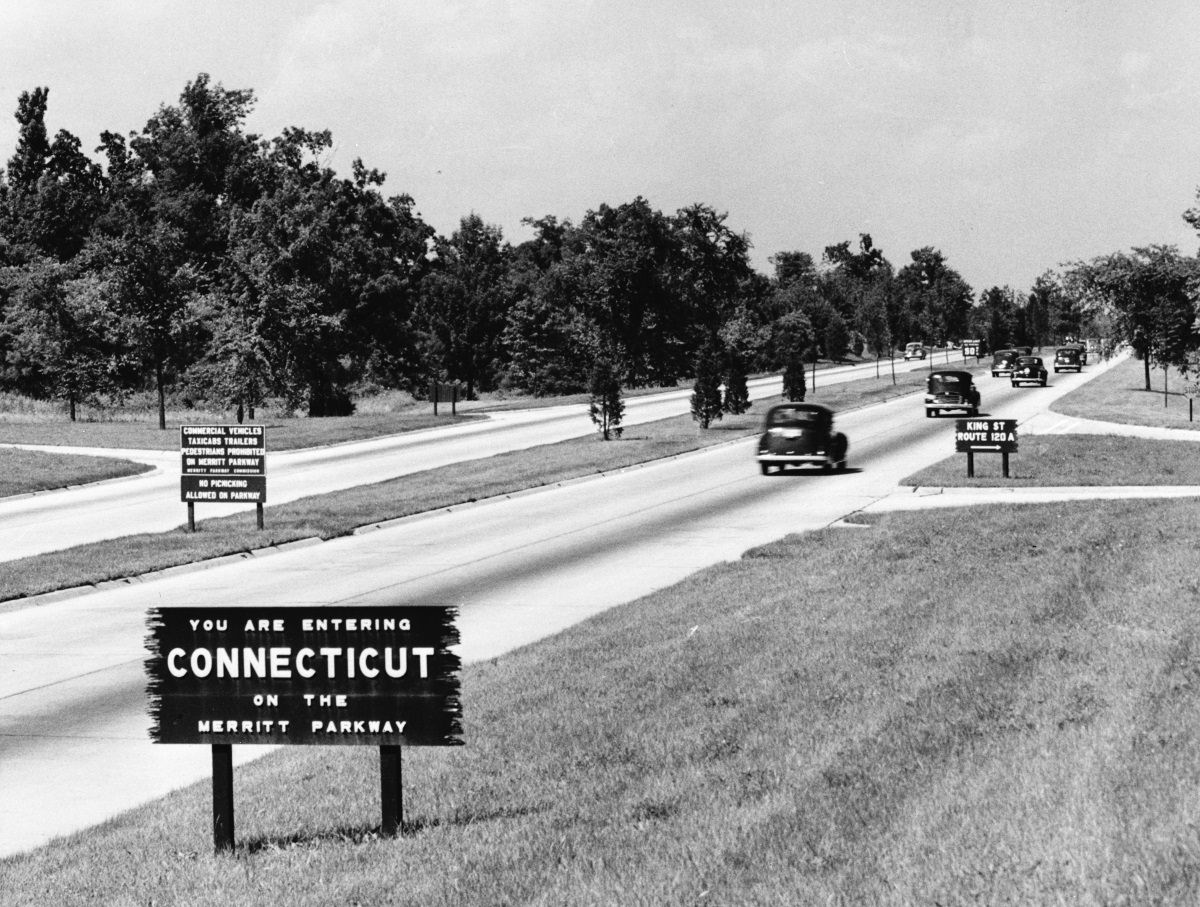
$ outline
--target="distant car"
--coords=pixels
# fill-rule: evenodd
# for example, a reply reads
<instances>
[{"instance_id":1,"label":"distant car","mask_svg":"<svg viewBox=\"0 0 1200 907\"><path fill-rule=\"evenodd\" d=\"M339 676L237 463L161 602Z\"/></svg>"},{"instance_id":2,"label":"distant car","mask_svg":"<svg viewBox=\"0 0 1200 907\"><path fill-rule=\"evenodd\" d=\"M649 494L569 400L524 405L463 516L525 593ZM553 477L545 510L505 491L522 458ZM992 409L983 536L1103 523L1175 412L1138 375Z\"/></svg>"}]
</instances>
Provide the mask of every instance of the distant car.
<instances>
[{"instance_id":1,"label":"distant car","mask_svg":"<svg viewBox=\"0 0 1200 907\"><path fill-rule=\"evenodd\" d=\"M981 397L970 372L955 370L939 370L928 374L924 406L927 417L933 417L945 410L964 410L969 417L978 415Z\"/></svg>"},{"instance_id":2,"label":"distant car","mask_svg":"<svg viewBox=\"0 0 1200 907\"><path fill-rule=\"evenodd\" d=\"M833 428L833 411L818 404L792 402L772 405L765 415L763 433L759 441L757 457L763 476L772 471L805 464L823 466L826 471L845 470L848 444L846 436Z\"/></svg>"},{"instance_id":3,"label":"distant car","mask_svg":"<svg viewBox=\"0 0 1200 907\"><path fill-rule=\"evenodd\" d=\"M1032 355L1032 347L1028 346L1018 346L1014 348L1015 352L1020 356L1028 356Z\"/></svg>"},{"instance_id":4,"label":"distant car","mask_svg":"<svg viewBox=\"0 0 1200 907\"><path fill-rule=\"evenodd\" d=\"M905 361L916 359L925 359L928 353L926 348L921 342L911 342L906 345L903 357Z\"/></svg>"},{"instance_id":5,"label":"distant car","mask_svg":"<svg viewBox=\"0 0 1200 907\"><path fill-rule=\"evenodd\" d=\"M1011 375L1011 382L1013 387L1023 384L1036 383L1043 387L1047 385L1048 372L1041 358L1032 356L1021 356L1017 360Z\"/></svg>"},{"instance_id":6,"label":"distant car","mask_svg":"<svg viewBox=\"0 0 1200 907\"><path fill-rule=\"evenodd\" d=\"M999 377L1003 375L1011 375L1016 362L1019 357L1018 351L1011 349L1002 349L996 351L993 355L993 359L991 367L991 373L993 377Z\"/></svg>"},{"instance_id":7,"label":"distant car","mask_svg":"<svg viewBox=\"0 0 1200 907\"><path fill-rule=\"evenodd\" d=\"M1085 352L1081 348L1073 346L1057 348L1053 365L1055 373L1071 370L1081 373L1084 363Z\"/></svg>"}]
</instances>

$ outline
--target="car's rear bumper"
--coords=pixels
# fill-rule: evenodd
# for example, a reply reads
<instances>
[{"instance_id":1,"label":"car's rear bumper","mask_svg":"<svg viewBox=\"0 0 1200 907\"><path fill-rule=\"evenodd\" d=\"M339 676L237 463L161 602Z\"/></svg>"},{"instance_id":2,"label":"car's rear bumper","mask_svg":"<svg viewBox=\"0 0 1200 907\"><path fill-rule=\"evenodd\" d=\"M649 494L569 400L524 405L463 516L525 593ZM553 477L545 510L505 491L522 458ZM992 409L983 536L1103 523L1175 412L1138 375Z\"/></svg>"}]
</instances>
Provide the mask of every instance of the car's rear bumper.
<instances>
[{"instance_id":1,"label":"car's rear bumper","mask_svg":"<svg viewBox=\"0 0 1200 907\"><path fill-rule=\"evenodd\" d=\"M972 410L977 405L969 402L933 401L927 401L924 405L926 410L942 410L953 409Z\"/></svg>"},{"instance_id":2,"label":"car's rear bumper","mask_svg":"<svg viewBox=\"0 0 1200 907\"><path fill-rule=\"evenodd\" d=\"M825 454L781 454L761 453L756 456L757 462L771 464L825 464L831 460L831 455Z\"/></svg>"}]
</instances>

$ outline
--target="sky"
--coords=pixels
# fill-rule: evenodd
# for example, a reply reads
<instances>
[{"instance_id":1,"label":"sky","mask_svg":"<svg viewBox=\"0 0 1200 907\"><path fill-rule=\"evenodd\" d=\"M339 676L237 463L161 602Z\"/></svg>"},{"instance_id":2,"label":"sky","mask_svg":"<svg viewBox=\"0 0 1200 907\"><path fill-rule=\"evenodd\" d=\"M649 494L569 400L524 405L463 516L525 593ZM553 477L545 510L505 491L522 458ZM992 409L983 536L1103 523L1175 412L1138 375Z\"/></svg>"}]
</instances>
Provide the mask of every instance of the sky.
<instances>
[{"instance_id":1,"label":"sky","mask_svg":"<svg viewBox=\"0 0 1200 907\"><path fill-rule=\"evenodd\" d=\"M387 173L386 195L411 194L424 219L446 236L472 211L517 243L532 235L521 219L551 215L577 222L590 210L643 197L666 214L699 201L727 214L727 225L750 237L754 267L769 274L774 253L799 249L819 258L825 246L868 234L898 270L922 246L936 247L978 293L993 285L1027 289L1048 269L1137 246L1166 242L1194 255L1200 242L1181 214L1197 203L1200 168L1200 5L1192 0L1078 0L891 0L887 3L681 0L425 0L204 0L0 0L0 112L0 163L15 148L17 99L22 91L48 86L47 129L71 131L90 151L103 131L137 133L160 106L176 104L185 85L203 72L228 89L252 89L257 100L246 131L271 138L290 126L331 130L335 145L326 163L347 176L354 158Z\"/></svg>"}]
</instances>

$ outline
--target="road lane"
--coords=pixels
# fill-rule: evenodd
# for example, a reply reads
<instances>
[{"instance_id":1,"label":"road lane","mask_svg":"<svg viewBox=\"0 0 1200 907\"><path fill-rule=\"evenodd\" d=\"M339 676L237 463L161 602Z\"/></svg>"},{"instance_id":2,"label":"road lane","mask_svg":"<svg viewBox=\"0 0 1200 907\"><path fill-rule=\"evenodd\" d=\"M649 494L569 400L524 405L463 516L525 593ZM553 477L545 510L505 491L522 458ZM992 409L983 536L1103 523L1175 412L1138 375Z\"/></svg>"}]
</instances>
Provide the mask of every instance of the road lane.
<instances>
[{"instance_id":1,"label":"road lane","mask_svg":"<svg viewBox=\"0 0 1200 907\"><path fill-rule=\"evenodd\" d=\"M461 609L462 654L467 661L489 658L553 633L600 611L668 585L712 563L737 558L746 549L793 532L823 527L890 495L901 477L952 452L954 419L925 419L919 401L910 397L839 416L839 426L850 436L850 472L761 477L752 458L753 441L743 441L617 474L470 507L409 518L385 529L273 556L0 614L0 855L26 848L208 775L206 747L152 746L147 740L142 671L144 616L148 607L183 604L455 604ZM1015 390L984 380L984 410L998 416L1027 419L1086 374L1045 389ZM239 758L251 758L258 748L235 747Z\"/></svg>"},{"instance_id":2,"label":"road lane","mask_svg":"<svg viewBox=\"0 0 1200 907\"><path fill-rule=\"evenodd\" d=\"M308 450L271 452L268 432L268 503L276 504L407 475L450 464L584 436L596 431L583 404L494 413L484 420ZM179 499L179 453L136 450L127 457L156 466L155 472L123 480L0 501L0 562L101 540L141 533L170 531L186 521L186 507ZM635 425L689 412L690 390L676 391L626 399L625 425ZM818 382L833 384L875 375L874 363L819 371ZM253 509L253 505L197 505L198 519ZM751 381L751 395L768 396L780 393L781 378L773 377ZM34 449L119 457L123 452L91 448L55 448L42 446ZM917 368L920 364L897 362L897 371Z\"/></svg>"}]
</instances>

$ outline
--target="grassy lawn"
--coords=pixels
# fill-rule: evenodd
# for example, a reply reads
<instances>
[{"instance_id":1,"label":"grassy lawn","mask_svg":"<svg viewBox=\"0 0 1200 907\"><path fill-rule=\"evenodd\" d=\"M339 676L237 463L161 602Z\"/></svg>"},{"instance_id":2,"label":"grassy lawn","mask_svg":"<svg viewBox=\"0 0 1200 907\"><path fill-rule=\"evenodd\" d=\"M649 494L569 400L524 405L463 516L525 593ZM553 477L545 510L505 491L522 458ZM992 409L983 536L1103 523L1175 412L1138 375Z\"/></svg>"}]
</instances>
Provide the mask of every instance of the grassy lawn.
<instances>
[{"instance_id":1,"label":"grassy lawn","mask_svg":"<svg viewBox=\"0 0 1200 907\"><path fill-rule=\"evenodd\" d=\"M225 424L233 421L226 417L212 419L210 414L176 413L163 431L150 418L134 421L74 422L36 418L0 418L0 443L153 450L178 450L180 443L179 425L184 424ZM246 420L266 425L268 450L288 450L333 444L422 429L479 417L460 413L452 417L447 409L436 417L431 411L365 414L345 417Z\"/></svg>"},{"instance_id":2,"label":"grassy lawn","mask_svg":"<svg viewBox=\"0 0 1200 907\"><path fill-rule=\"evenodd\" d=\"M1193 406L1195 421L1189 421L1188 399L1182 395L1183 382L1177 373L1171 373L1167 383L1166 406L1164 406L1164 382L1162 369L1151 369L1151 391L1145 391L1144 363L1131 357L1052 404L1052 411L1075 417L1128 424L1145 425L1200 431L1200 399Z\"/></svg>"},{"instance_id":3,"label":"grassy lawn","mask_svg":"<svg viewBox=\"0 0 1200 907\"><path fill-rule=\"evenodd\" d=\"M124 460L101 457L51 454L0 447L0 498L18 494L61 488L146 472L153 467Z\"/></svg>"},{"instance_id":4,"label":"grassy lawn","mask_svg":"<svg viewBox=\"0 0 1200 907\"><path fill-rule=\"evenodd\" d=\"M1195 607L1200 571L1194 550L1200 507L1182 502L1087 502L874 516L861 529L832 529L782 540L505 657L464 670L465 748L408 750L405 755L405 834L399 841L379 838L377 752L369 748L292 747L237 771L237 858L212 856L210 787L207 781L75 837L0 864L5 904L373 905L620 904L1195 904L1200 899L1200 614Z\"/></svg>"},{"instance_id":5,"label":"grassy lawn","mask_svg":"<svg viewBox=\"0 0 1200 907\"><path fill-rule=\"evenodd\" d=\"M1002 458L996 454L975 455L975 477L968 479L966 475L966 454L956 454L904 479L904 485L955 487L1010 487L1124 485L1200 485L1200 443L1185 441L1163 441L1103 435L1032 435L1019 438L1019 451L1010 456L1009 478L1002 477Z\"/></svg>"}]
</instances>

